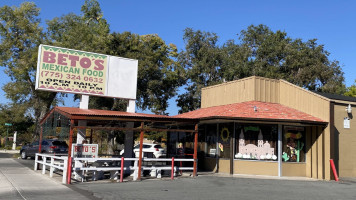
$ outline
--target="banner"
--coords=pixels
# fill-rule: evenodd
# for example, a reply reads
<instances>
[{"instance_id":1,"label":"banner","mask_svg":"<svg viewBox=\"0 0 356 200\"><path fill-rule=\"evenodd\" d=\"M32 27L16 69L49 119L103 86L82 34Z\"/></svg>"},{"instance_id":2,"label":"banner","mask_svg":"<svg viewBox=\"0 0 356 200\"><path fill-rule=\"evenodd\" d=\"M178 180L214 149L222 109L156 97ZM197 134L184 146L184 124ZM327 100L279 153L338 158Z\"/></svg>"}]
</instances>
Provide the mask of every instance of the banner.
<instances>
[{"instance_id":1,"label":"banner","mask_svg":"<svg viewBox=\"0 0 356 200\"><path fill-rule=\"evenodd\" d=\"M108 56L100 54L86 52L50 46L44 45L40 45L39 54L36 89L47 90L53 90L59 92L75 93L93 95L104 95L106 90L106 81L108 65Z\"/></svg>"}]
</instances>

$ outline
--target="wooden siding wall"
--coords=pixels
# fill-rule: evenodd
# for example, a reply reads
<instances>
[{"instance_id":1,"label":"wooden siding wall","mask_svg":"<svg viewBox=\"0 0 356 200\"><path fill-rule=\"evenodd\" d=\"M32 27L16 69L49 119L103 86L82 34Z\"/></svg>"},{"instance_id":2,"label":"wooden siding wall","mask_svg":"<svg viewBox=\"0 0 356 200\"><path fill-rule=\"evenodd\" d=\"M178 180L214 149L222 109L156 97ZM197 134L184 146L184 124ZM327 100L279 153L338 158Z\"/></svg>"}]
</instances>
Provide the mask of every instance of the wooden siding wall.
<instances>
[{"instance_id":1,"label":"wooden siding wall","mask_svg":"<svg viewBox=\"0 0 356 200\"><path fill-rule=\"evenodd\" d=\"M246 174L259 175L278 176L278 162L269 162L257 161L239 160L234 160L234 174Z\"/></svg>"},{"instance_id":2,"label":"wooden siding wall","mask_svg":"<svg viewBox=\"0 0 356 200\"><path fill-rule=\"evenodd\" d=\"M280 104L296 109L319 118L325 121L330 122L330 100L321 96L294 85L286 81L282 80L280 82ZM312 168L312 177L314 178L330 180L331 178L331 171L329 161L331 157L331 143L330 124L324 129L321 127L317 127L317 130L312 130L313 139L311 144L313 152L318 152L318 155L311 156Z\"/></svg>"},{"instance_id":3,"label":"wooden siding wall","mask_svg":"<svg viewBox=\"0 0 356 200\"><path fill-rule=\"evenodd\" d=\"M280 84L280 101L279 103L306 113L312 115L321 119L325 121L329 121L329 104L330 104L329 100L321 96L301 88L281 79Z\"/></svg>"},{"instance_id":4,"label":"wooden siding wall","mask_svg":"<svg viewBox=\"0 0 356 200\"><path fill-rule=\"evenodd\" d=\"M349 114L345 111L347 104L337 104L334 106L335 116L334 114L335 120L335 136L336 148L334 149L339 149L338 156L334 160L337 166L339 173L339 177L356 177L356 130L356 106L352 106L352 114ZM344 128L344 118L349 116L350 120L350 129Z\"/></svg>"},{"instance_id":5,"label":"wooden siding wall","mask_svg":"<svg viewBox=\"0 0 356 200\"><path fill-rule=\"evenodd\" d=\"M243 79L229 82L213 86L207 87L202 89L201 107L204 108L215 106L224 105L249 101L259 101L266 102L279 103L279 80L270 79L259 77L254 76Z\"/></svg>"},{"instance_id":6,"label":"wooden siding wall","mask_svg":"<svg viewBox=\"0 0 356 200\"><path fill-rule=\"evenodd\" d=\"M255 77L255 101L268 102L275 103L279 103L279 93L280 89L279 84L279 80L270 79L258 77Z\"/></svg>"}]
</instances>

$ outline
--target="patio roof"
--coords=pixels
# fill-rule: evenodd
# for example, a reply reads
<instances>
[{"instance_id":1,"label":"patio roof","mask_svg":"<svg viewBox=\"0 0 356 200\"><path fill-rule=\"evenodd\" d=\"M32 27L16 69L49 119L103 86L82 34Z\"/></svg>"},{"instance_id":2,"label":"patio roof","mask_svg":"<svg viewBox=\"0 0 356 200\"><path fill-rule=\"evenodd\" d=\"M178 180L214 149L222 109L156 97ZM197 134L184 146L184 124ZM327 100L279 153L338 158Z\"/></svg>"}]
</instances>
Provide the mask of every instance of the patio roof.
<instances>
[{"instance_id":1,"label":"patio roof","mask_svg":"<svg viewBox=\"0 0 356 200\"><path fill-rule=\"evenodd\" d=\"M142 113L134 113L119 111L102 110L94 109L83 109L71 107L56 107L46 114L46 116L41 120L41 124L52 112L57 112L71 119L80 120L113 120L118 119L116 120L139 121L158 121L167 122L171 121L188 122L195 122L198 120L194 119L182 118L163 115L148 114Z\"/></svg>"},{"instance_id":2,"label":"patio roof","mask_svg":"<svg viewBox=\"0 0 356 200\"><path fill-rule=\"evenodd\" d=\"M245 102L225 105L211 107L207 108L203 108L193 111L174 116L178 118L197 119L201 120L218 119L234 119L249 120L274 121L283 121L303 123L314 124L326 124L328 123L318 118L308 114L286 106L277 103L273 103L254 101Z\"/></svg>"}]
</instances>

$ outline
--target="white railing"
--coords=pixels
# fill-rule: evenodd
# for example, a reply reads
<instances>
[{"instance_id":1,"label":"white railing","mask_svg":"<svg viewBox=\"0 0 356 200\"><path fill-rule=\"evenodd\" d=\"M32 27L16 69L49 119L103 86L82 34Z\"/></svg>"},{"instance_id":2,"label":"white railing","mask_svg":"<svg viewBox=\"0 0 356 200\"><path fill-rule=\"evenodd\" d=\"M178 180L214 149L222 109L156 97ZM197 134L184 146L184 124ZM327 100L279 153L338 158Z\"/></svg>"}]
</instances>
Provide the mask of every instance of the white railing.
<instances>
[{"instance_id":1,"label":"white railing","mask_svg":"<svg viewBox=\"0 0 356 200\"><path fill-rule=\"evenodd\" d=\"M67 169L68 165L68 157L66 156L61 157L53 155L36 153L35 159L34 170L38 170L38 164L42 164L42 174L45 174L47 165L50 169L50 177L53 177L53 173L55 169L63 171L62 183L66 184L67 178L67 173L76 172L77 176L78 174L83 182L86 178L86 176L89 171L93 173L92 180L98 180L100 175L99 172L110 171L111 178L116 180L120 175L120 182L123 182L123 175L124 171L133 171L133 180L137 180L139 171L138 163L139 159L137 158L74 158L70 161L73 163L77 161L81 162L82 166L73 168L68 171ZM141 175L144 170L150 170L151 177L161 178L161 172L165 170L171 170L171 180L176 175L178 171L192 171L195 169L192 167L186 167L176 166L174 162L194 162L194 159L179 158L175 158L142 158L142 162L151 162L151 164L141 165ZM134 165L124 166L125 162L131 162L134 161ZM165 162L171 162L171 165L165 165ZM157 163L161 163L161 165L157 165ZM41 156L41 160L39 159Z\"/></svg>"},{"instance_id":2,"label":"white railing","mask_svg":"<svg viewBox=\"0 0 356 200\"><path fill-rule=\"evenodd\" d=\"M83 163L83 167L75 168L74 171L81 171L82 181L84 181L85 175L86 172L91 171L94 173L92 179L97 181L99 171L110 171L112 179L116 179L120 171L120 180L122 183L123 172L127 170L134 171L133 180L137 180L138 174L138 158L73 158L73 161L79 161ZM151 170L151 176L161 178L161 171L167 170L171 170L171 177L173 180L173 176L176 176L176 172L181 171L192 171L195 169L192 167L185 167L175 166L173 162L194 162L194 159L176 158L178 159L172 158L173 159L167 158L142 158L142 162L172 162L174 165L153 165L155 164L141 166L141 174L145 170ZM124 167L123 161L135 161L133 166Z\"/></svg>"},{"instance_id":3,"label":"white railing","mask_svg":"<svg viewBox=\"0 0 356 200\"><path fill-rule=\"evenodd\" d=\"M38 164L42 164L42 174L45 174L46 170L46 166L49 166L50 168L50 177L53 177L53 173L55 169L57 169L63 171L62 178L62 183L64 184L66 183L68 158L67 156L63 157L53 155L36 153L35 158L34 171L38 170ZM40 161L39 157L43 158Z\"/></svg>"}]
</instances>

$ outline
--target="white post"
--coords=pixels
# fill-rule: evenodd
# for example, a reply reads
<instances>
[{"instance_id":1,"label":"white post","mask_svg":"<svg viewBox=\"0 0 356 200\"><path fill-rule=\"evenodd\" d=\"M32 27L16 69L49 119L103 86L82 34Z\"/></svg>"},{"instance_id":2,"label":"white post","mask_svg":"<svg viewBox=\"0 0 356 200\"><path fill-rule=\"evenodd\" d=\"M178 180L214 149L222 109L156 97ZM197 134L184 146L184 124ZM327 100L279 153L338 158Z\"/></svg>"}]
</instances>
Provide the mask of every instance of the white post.
<instances>
[{"instance_id":1,"label":"white post","mask_svg":"<svg viewBox=\"0 0 356 200\"><path fill-rule=\"evenodd\" d=\"M282 125L280 124L278 124L278 176L281 177L282 175Z\"/></svg>"},{"instance_id":2,"label":"white post","mask_svg":"<svg viewBox=\"0 0 356 200\"><path fill-rule=\"evenodd\" d=\"M138 177L138 160L135 160L134 165L134 171L133 180L136 181Z\"/></svg>"},{"instance_id":3,"label":"white post","mask_svg":"<svg viewBox=\"0 0 356 200\"><path fill-rule=\"evenodd\" d=\"M78 129L76 144L82 144L85 139L86 135L86 129ZM88 109L89 100L89 96L87 95L81 95L80 103L79 108L82 109ZM78 126L85 126L87 125L87 121L85 120L79 120L78 122ZM81 179L81 173L76 171L74 172L75 176L74 178L78 180ZM75 167L73 168L80 168L82 167L82 163L79 161L75 161Z\"/></svg>"},{"instance_id":4,"label":"white post","mask_svg":"<svg viewBox=\"0 0 356 200\"><path fill-rule=\"evenodd\" d=\"M42 163L42 174L45 174L46 167L46 163L47 157L46 156L42 156L43 160L42 158L43 165Z\"/></svg>"},{"instance_id":5,"label":"white post","mask_svg":"<svg viewBox=\"0 0 356 200\"><path fill-rule=\"evenodd\" d=\"M16 141L17 135L17 131L14 132L13 143L12 150L16 150Z\"/></svg>"},{"instance_id":6,"label":"white post","mask_svg":"<svg viewBox=\"0 0 356 200\"><path fill-rule=\"evenodd\" d=\"M54 166L54 159L55 158L51 157L51 161L50 172L50 177L53 177L53 173L54 169L53 164Z\"/></svg>"},{"instance_id":7,"label":"white post","mask_svg":"<svg viewBox=\"0 0 356 200\"><path fill-rule=\"evenodd\" d=\"M66 184L67 176L68 160L66 159L64 159L63 173L62 182L64 184Z\"/></svg>"},{"instance_id":8,"label":"white post","mask_svg":"<svg viewBox=\"0 0 356 200\"><path fill-rule=\"evenodd\" d=\"M37 164L38 160L38 156L36 152L35 157L34 171L36 171L38 168L38 162Z\"/></svg>"}]
</instances>

